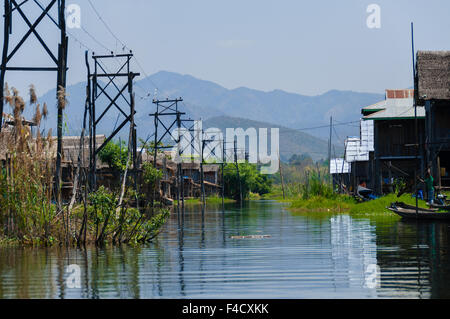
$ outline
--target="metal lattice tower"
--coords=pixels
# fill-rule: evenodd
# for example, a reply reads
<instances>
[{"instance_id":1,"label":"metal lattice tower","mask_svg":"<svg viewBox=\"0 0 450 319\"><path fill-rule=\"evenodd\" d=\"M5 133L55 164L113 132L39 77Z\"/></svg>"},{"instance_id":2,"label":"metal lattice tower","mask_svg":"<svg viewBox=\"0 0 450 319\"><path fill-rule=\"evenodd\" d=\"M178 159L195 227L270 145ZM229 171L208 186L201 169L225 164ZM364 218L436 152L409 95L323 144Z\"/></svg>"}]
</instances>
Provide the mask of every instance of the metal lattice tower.
<instances>
[{"instance_id":1,"label":"metal lattice tower","mask_svg":"<svg viewBox=\"0 0 450 319\"><path fill-rule=\"evenodd\" d=\"M97 155L122 129L126 124L130 123L130 130L129 149L132 153L132 158L133 168L136 184L137 164L137 149L135 119L135 108L133 88L133 79L141 74L130 71L130 62L133 56L131 52L126 54L95 55L91 56L94 61L94 70L92 74L88 66L88 77L91 83L88 94L89 102L87 104L89 115L89 125L90 171L90 181L92 190L96 188L96 169ZM119 111L119 115L122 115L122 121L106 139L103 144L97 147L96 139L97 127L104 118L106 114L110 113L114 108ZM115 73L110 73L102 61L116 59L121 65ZM118 83L119 78L126 78L125 84ZM106 97L107 102L106 104L99 100L102 96ZM105 79L106 83L98 80ZM111 91L114 91L114 95L111 95Z\"/></svg>"},{"instance_id":2,"label":"metal lattice tower","mask_svg":"<svg viewBox=\"0 0 450 319\"><path fill-rule=\"evenodd\" d=\"M54 0L46 1L46 5L42 5L38 0L25 0L21 1L11 0L4 0L4 37L0 78L0 131L3 124L4 98L5 74L9 71L32 72L56 72L57 75L56 88L57 93L60 89L65 92L66 84L67 62L68 38L66 34L65 9L65 0ZM53 66L45 65L47 66L37 65L33 66L13 65L11 60L22 51L24 51L23 45L33 33L40 45L40 49L44 50L53 63ZM58 137L55 186L57 202L60 203L62 146L62 136L63 106L58 104L58 116L57 131ZM38 26L43 23L46 19L50 20L60 32L60 39L49 38L45 40L45 35L41 35L37 30ZM13 21L16 16L21 18L27 27L27 31L21 37L14 32L13 25ZM31 5L34 10L38 9L40 13L35 21L31 22L27 12ZM20 39L10 51L10 39ZM53 17L50 12L55 6L57 10L57 18ZM57 49L51 47L53 43L57 45Z\"/></svg>"},{"instance_id":3,"label":"metal lattice tower","mask_svg":"<svg viewBox=\"0 0 450 319\"><path fill-rule=\"evenodd\" d=\"M166 136L171 136L178 144L180 141L180 135L176 138L173 136L171 130L176 126L178 130L178 134L182 125L182 121L181 116L186 114L180 111L179 110L178 104L183 101L182 97L177 99L153 100L153 102L156 106L156 112L149 115L154 118L154 125L155 129L154 136L154 145L153 164L156 169L157 167L157 157L158 149L164 149L170 147L160 146L160 144ZM180 187L183 183L181 173L181 162L177 166L177 197L178 203L182 195L184 194L180 193ZM166 125L162 119L167 117L171 118L176 117L171 122L170 120L170 125ZM158 134L158 128L160 124L163 128L163 132L159 138ZM152 207L154 201L155 193L152 199Z\"/></svg>"}]
</instances>

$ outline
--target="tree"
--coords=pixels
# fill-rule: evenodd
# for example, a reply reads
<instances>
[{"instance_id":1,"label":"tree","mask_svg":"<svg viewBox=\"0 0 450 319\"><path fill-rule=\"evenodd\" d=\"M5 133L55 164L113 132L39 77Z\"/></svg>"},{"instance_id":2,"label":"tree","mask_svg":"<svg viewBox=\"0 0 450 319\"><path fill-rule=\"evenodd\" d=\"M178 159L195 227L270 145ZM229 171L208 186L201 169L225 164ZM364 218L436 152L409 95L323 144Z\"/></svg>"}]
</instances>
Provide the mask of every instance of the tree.
<instances>
[{"instance_id":1,"label":"tree","mask_svg":"<svg viewBox=\"0 0 450 319\"><path fill-rule=\"evenodd\" d=\"M261 195L268 193L270 190L272 183L268 176L260 174L256 166L257 165L246 163L240 163L239 166L243 200L249 197L250 192L257 193ZM239 193L240 187L235 164L227 164L224 171L225 191L226 196L237 200L240 198Z\"/></svg>"},{"instance_id":2,"label":"tree","mask_svg":"<svg viewBox=\"0 0 450 319\"><path fill-rule=\"evenodd\" d=\"M153 141L147 142L140 138L139 140L141 144L141 147L150 155L154 155L155 146L155 142ZM165 148L169 148L173 146L163 146L165 145L161 142L160 142L156 145L158 145L158 149ZM159 152L161 152L160 150Z\"/></svg>"},{"instance_id":3,"label":"tree","mask_svg":"<svg viewBox=\"0 0 450 319\"><path fill-rule=\"evenodd\" d=\"M314 163L312 159L309 155L310 154L300 154L302 155L293 154L289 160L289 164L292 165L304 167L311 165Z\"/></svg>"},{"instance_id":4,"label":"tree","mask_svg":"<svg viewBox=\"0 0 450 319\"><path fill-rule=\"evenodd\" d=\"M148 187L149 193L150 195L156 188L156 186L159 182L162 179L163 175L162 171L155 168L152 164L147 162L142 165L143 173L143 179L145 183L146 183Z\"/></svg>"},{"instance_id":5,"label":"tree","mask_svg":"<svg viewBox=\"0 0 450 319\"><path fill-rule=\"evenodd\" d=\"M128 157L128 148L123 141L121 145L118 141L117 143L110 141L99 153L99 157L101 161L105 163L112 169L121 171L125 170Z\"/></svg>"}]
</instances>

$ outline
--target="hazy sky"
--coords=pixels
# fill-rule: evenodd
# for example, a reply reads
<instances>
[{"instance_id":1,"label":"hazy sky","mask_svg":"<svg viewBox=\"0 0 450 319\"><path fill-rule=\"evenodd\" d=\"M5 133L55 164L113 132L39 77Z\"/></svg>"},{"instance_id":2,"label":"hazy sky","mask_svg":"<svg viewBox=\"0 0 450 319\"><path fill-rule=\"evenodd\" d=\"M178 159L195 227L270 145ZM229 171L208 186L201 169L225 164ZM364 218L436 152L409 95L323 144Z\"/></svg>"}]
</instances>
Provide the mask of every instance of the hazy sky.
<instances>
[{"instance_id":1,"label":"hazy sky","mask_svg":"<svg viewBox=\"0 0 450 319\"><path fill-rule=\"evenodd\" d=\"M412 86L410 22L414 20L416 49L437 50L450 50L450 1L442 0L369 0L316 0L312 1L288 0L228 0L224 1L206 0L91 0L117 37L133 50L148 75L163 70L192 75L199 78L213 81L228 88L244 86L267 91L278 89L309 95L315 95L334 89L382 93L385 88L402 88ZM98 53L106 53L104 49L90 37L88 33L108 48L121 52L121 46L110 34L96 16L87 0L68 0L67 4L75 3L81 7L81 22L84 29L69 29L70 33ZM85 79L84 53L85 49L70 37L68 85ZM40 94L55 86L55 75L41 76L9 72L6 77L9 83L22 89L32 82L36 85ZM11 61L11 65L31 65L41 62L48 66L33 35L23 52ZM366 24L368 4L379 4L381 11L381 29L369 29ZM46 24L37 29L55 47L57 36L54 25ZM15 41L24 31L23 24L18 17L13 24ZM40 12L31 0L24 9L34 11L35 16ZM43 5L49 0L39 0ZM0 37L3 43L3 31Z\"/></svg>"}]
</instances>

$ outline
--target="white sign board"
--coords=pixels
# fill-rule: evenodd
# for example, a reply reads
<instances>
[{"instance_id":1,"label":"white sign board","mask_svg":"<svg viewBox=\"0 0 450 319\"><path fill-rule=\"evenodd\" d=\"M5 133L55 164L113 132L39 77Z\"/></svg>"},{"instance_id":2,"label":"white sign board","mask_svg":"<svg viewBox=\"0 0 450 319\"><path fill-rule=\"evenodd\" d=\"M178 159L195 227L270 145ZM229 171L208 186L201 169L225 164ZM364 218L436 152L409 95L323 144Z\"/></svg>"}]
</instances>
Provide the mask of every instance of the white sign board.
<instances>
[{"instance_id":1,"label":"white sign board","mask_svg":"<svg viewBox=\"0 0 450 319\"><path fill-rule=\"evenodd\" d=\"M331 159L330 164L330 174L345 174L350 173L350 166L348 162L341 158L334 158L336 159Z\"/></svg>"}]
</instances>

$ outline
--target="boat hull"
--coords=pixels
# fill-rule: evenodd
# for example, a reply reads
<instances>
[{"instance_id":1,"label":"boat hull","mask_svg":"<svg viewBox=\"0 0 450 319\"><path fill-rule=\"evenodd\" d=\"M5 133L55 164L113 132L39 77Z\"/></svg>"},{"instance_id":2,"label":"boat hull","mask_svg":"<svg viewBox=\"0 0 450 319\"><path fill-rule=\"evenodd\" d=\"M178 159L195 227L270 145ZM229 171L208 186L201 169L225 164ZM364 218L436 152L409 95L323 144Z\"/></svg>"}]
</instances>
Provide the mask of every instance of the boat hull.
<instances>
[{"instance_id":1,"label":"boat hull","mask_svg":"<svg viewBox=\"0 0 450 319\"><path fill-rule=\"evenodd\" d=\"M406 209L410 209L414 210L414 212L416 211L416 207L411 205L406 204L402 202L397 202L391 205L393 206L390 207ZM423 208L419 208L420 211L429 212L437 212L438 210L438 208L433 208L427 209Z\"/></svg>"},{"instance_id":2,"label":"boat hull","mask_svg":"<svg viewBox=\"0 0 450 319\"><path fill-rule=\"evenodd\" d=\"M420 210L419 210L417 214L416 211L411 209L406 209L390 207L388 209L393 212L402 217L403 218L411 219L424 220L446 220L450 221L450 212L448 213L444 212L444 213L431 212Z\"/></svg>"},{"instance_id":3,"label":"boat hull","mask_svg":"<svg viewBox=\"0 0 450 319\"><path fill-rule=\"evenodd\" d=\"M450 205L445 205L431 204L430 206L434 208L439 209L450 211Z\"/></svg>"}]
</instances>

